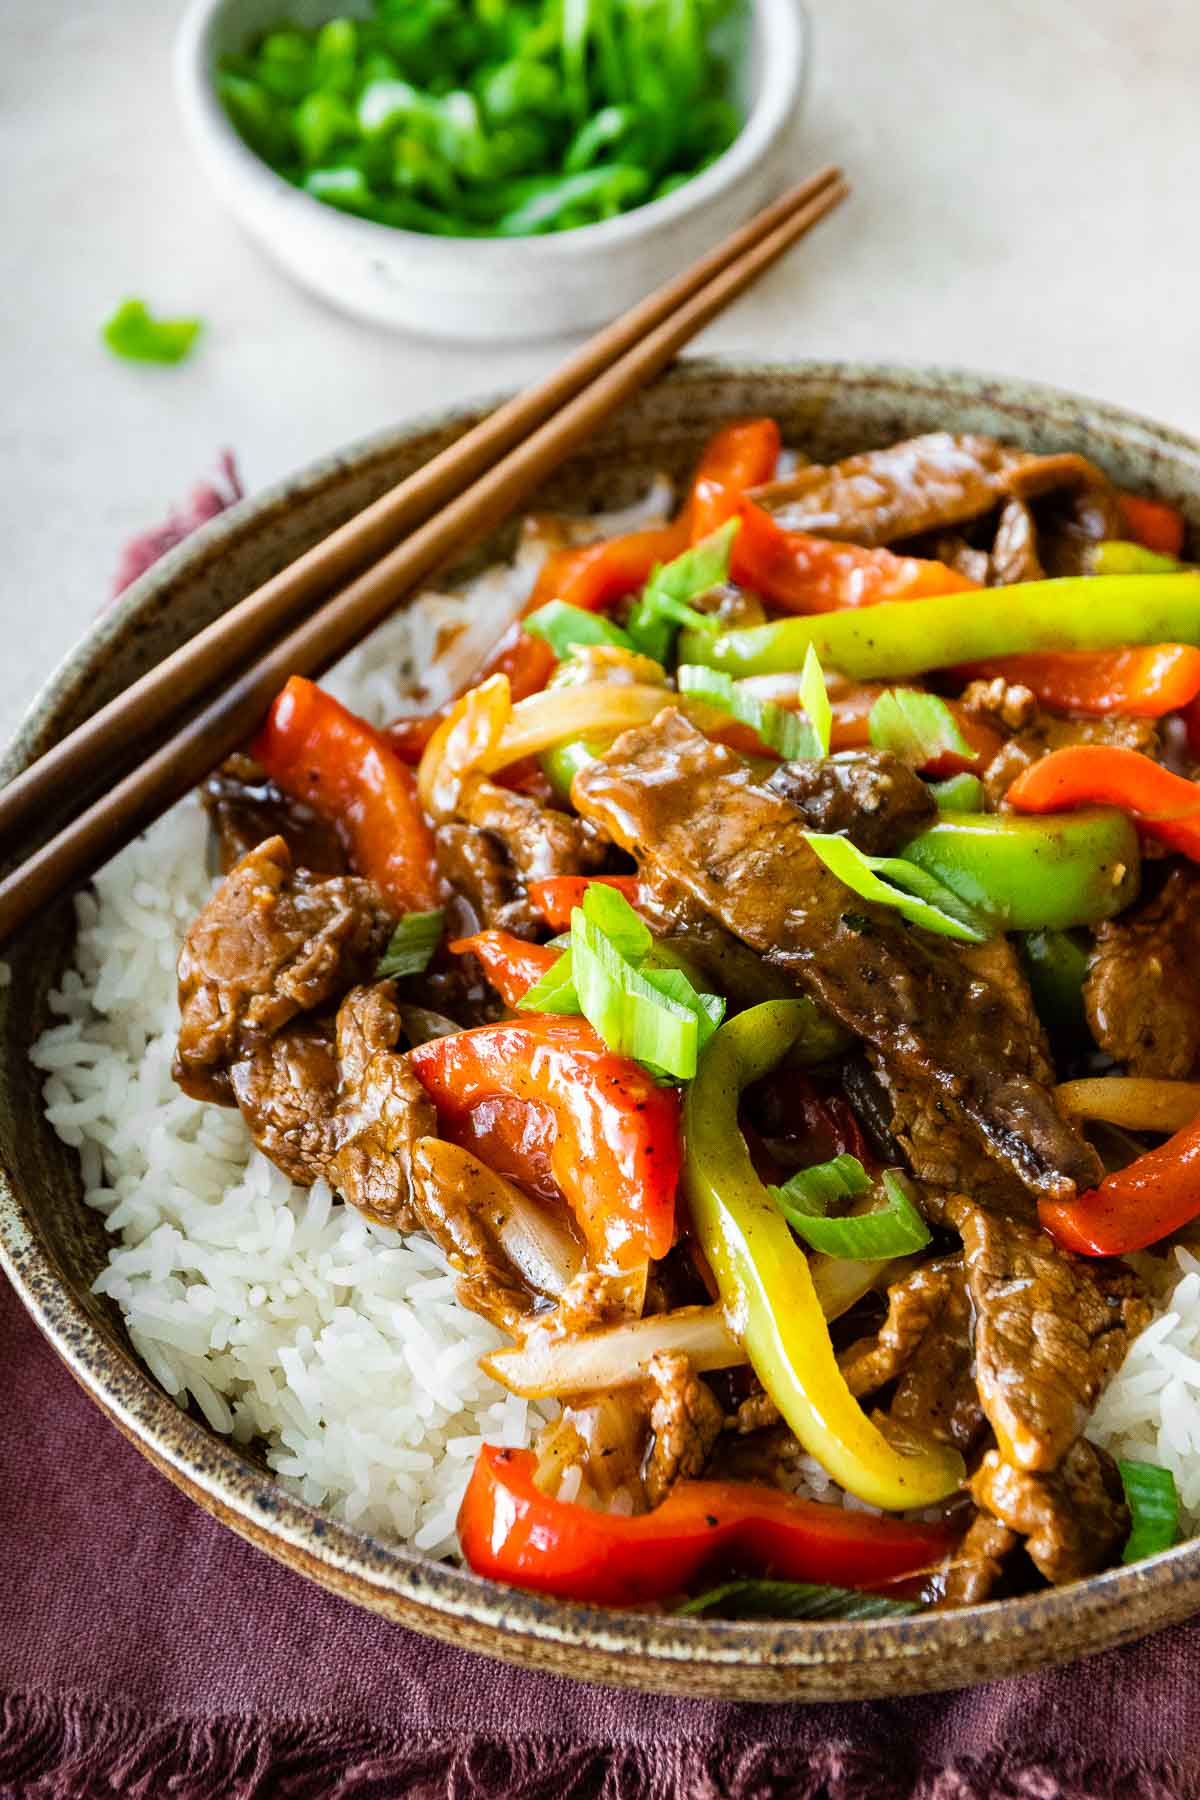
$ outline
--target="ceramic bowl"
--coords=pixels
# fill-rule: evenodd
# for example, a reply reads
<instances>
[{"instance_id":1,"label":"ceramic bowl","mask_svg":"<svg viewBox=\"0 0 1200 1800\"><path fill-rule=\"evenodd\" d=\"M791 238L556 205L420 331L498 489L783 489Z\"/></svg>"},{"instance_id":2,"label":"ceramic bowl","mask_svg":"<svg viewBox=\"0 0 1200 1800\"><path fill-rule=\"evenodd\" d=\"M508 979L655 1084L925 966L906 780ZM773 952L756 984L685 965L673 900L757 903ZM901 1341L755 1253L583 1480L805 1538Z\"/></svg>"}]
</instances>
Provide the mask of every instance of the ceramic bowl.
<instances>
[{"instance_id":1,"label":"ceramic bowl","mask_svg":"<svg viewBox=\"0 0 1200 1800\"><path fill-rule=\"evenodd\" d=\"M0 998L0 1257L30 1313L78 1380L151 1462L215 1516L298 1572L409 1627L512 1661L572 1676L672 1693L775 1701L862 1698L960 1686L1098 1651L1200 1610L1200 1541L1072 1586L948 1613L866 1623L730 1623L588 1609L504 1588L395 1544L372 1539L295 1499L256 1460L178 1409L134 1357L115 1306L90 1291L106 1255L103 1227L82 1205L78 1163L45 1122L28 1049L47 1021L47 997L71 948L72 902L64 898L5 949L13 979ZM683 476L709 431L727 418L767 412L781 421L786 438L822 460L933 428L986 431L1038 451L1077 449L1099 461L1118 482L1177 504L1200 530L1200 444L1126 413L1050 390L938 370L909 372L851 365L749 366L696 362L682 364L642 396L548 483L536 504L581 509L631 502L657 467ZM106 614L37 698L0 768L3 782L135 677L273 571L452 440L476 415L462 412L385 433L237 507L163 559Z\"/></svg>"},{"instance_id":2,"label":"ceramic bowl","mask_svg":"<svg viewBox=\"0 0 1200 1800\"><path fill-rule=\"evenodd\" d=\"M216 97L211 74L220 54L239 50L281 16L278 0L192 0L178 34L175 61L176 91L189 135L214 188L249 234L300 283L337 306L379 324L463 340L499 341L547 337L591 328L618 314L715 244L788 179L792 137L799 110L806 60L806 32L801 0L754 0L748 53L739 96L747 121L733 145L707 169L670 195L612 220L540 237L504 240L439 238L354 218L314 199L279 177L242 142ZM343 0L293 0L286 13L303 25L362 8Z\"/></svg>"}]
</instances>

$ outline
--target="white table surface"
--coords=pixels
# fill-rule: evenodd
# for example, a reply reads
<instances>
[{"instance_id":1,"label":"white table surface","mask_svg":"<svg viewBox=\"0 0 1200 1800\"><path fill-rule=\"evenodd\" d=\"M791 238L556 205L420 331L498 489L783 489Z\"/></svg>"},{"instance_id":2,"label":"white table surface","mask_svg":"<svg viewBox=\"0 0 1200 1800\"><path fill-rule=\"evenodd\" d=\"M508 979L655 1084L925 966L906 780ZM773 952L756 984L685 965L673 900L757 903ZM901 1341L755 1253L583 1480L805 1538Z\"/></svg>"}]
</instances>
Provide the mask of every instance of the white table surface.
<instances>
[{"instance_id":1,"label":"white table surface","mask_svg":"<svg viewBox=\"0 0 1200 1800\"><path fill-rule=\"evenodd\" d=\"M0 139L5 169L0 297L0 528L5 636L0 665L0 730L4 732L107 595L122 540L184 498L226 445L235 449L248 488L264 484L329 449L431 407L525 381L562 352L558 345L463 349L384 333L333 313L293 288L244 240L210 194L183 139L170 92L169 48L182 0L0 0ZM1194 231L1200 164L1194 97L1200 54L1200 9L1195 0L1056 0L814 0L815 62L798 162L842 161L856 186L853 201L696 344L705 351L937 361L1036 378L1123 403L1200 433L1200 256ZM209 321L202 349L179 369L139 368L110 358L96 328L126 293Z\"/></svg>"}]
</instances>

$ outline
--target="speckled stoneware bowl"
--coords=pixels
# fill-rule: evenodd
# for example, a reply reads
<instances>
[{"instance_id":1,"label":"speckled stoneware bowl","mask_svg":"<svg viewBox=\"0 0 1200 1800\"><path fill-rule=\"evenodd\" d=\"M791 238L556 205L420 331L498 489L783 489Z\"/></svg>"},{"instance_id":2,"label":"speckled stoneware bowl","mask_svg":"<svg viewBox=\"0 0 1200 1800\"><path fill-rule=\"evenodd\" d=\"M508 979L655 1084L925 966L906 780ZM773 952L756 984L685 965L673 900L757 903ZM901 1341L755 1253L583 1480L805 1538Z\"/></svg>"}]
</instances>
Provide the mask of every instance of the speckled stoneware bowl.
<instances>
[{"instance_id":1,"label":"speckled stoneware bowl","mask_svg":"<svg viewBox=\"0 0 1200 1800\"><path fill-rule=\"evenodd\" d=\"M73 925L71 902L63 900L9 947L13 984L0 997L0 1257L28 1309L77 1379L151 1462L215 1516L299 1573L412 1628L522 1664L581 1678L671 1693L782 1701L864 1698L955 1687L1087 1654L1180 1620L1200 1608L1200 1541L1071 1587L956 1612L861 1624L729 1623L591 1610L504 1588L361 1534L297 1501L257 1462L178 1409L134 1358L116 1308L89 1291L106 1253L103 1228L82 1206L77 1162L44 1121L28 1048L46 1021L46 996L69 950ZM1200 526L1200 445L1129 414L1049 390L968 375L847 365L753 366L693 362L682 365L633 405L543 491L540 503L577 509L630 502L658 466L683 474L709 430L731 416L767 412L781 421L786 438L823 459L937 427L986 431L1039 451L1077 449L1096 459L1118 482L1182 505L1194 531ZM99 623L38 698L0 768L4 782L144 669L348 515L451 441L473 415L460 413L385 434L237 507L158 564Z\"/></svg>"}]
</instances>

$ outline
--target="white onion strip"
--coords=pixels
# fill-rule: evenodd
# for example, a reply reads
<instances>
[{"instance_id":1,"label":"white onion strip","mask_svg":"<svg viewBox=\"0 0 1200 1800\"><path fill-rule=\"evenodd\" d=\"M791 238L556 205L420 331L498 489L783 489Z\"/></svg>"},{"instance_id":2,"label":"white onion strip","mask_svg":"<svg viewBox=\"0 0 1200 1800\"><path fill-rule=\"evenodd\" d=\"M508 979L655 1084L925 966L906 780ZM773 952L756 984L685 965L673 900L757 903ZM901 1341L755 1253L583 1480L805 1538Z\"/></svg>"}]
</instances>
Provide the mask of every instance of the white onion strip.
<instances>
[{"instance_id":1,"label":"white onion strip","mask_svg":"<svg viewBox=\"0 0 1200 1800\"><path fill-rule=\"evenodd\" d=\"M1108 1076L1103 1078L1077 1080L1059 1085L1055 1091L1060 1107L1074 1116L1103 1122L1129 1130L1173 1133L1187 1126L1200 1116L1200 1083L1142 1078Z\"/></svg>"}]
</instances>

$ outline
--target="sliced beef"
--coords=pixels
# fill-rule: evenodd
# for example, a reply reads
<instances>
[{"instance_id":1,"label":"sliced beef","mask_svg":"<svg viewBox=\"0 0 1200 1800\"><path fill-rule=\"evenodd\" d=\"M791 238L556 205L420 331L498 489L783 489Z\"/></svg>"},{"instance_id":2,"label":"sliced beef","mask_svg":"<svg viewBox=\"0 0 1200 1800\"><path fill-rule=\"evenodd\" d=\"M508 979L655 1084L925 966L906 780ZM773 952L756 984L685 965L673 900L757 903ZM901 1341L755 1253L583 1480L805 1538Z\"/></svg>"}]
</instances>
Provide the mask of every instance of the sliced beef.
<instances>
[{"instance_id":1,"label":"sliced beef","mask_svg":"<svg viewBox=\"0 0 1200 1800\"><path fill-rule=\"evenodd\" d=\"M959 532L942 532L929 541L928 553L932 558L952 568L969 580L980 586L987 585L990 573L990 558L987 550L975 547ZM924 551L925 545L919 547Z\"/></svg>"},{"instance_id":2,"label":"sliced beef","mask_svg":"<svg viewBox=\"0 0 1200 1800\"><path fill-rule=\"evenodd\" d=\"M339 875L349 873L349 860L337 828L320 817L307 806L286 796L251 757L241 753L231 757L203 784L202 797L216 831L221 870L227 874L237 862L264 841L279 836L287 843L294 865L320 875Z\"/></svg>"},{"instance_id":3,"label":"sliced beef","mask_svg":"<svg viewBox=\"0 0 1200 1800\"><path fill-rule=\"evenodd\" d=\"M608 846L595 830L578 817L546 807L528 795L506 790L482 778L465 782L459 803L459 815L469 824L483 830L499 842L519 879L526 884L559 876L586 874L603 866Z\"/></svg>"},{"instance_id":4,"label":"sliced beef","mask_svg":"<svg viewBox=\"0 0 1200 1800\"><path fill-rule=\"evenodd\" d=\"M658 1506L678 1479L699 1477L722 1428L723 1418L720 1406L706 1383L694 1372L686 1355L660 1352L651 1358L646 1372L651 1393L650 1423L653 1436L643 1473L646 1497L651 1507Z\"/></svg>"},{"instance_id":5,"label":"sliced beef","mask_svg":"<svg viewBox=\"0 0 1200 1800\"><path fill-rule=\"evenodd\" d=\"M1033 1473L1012 1467L997 1450L988 1451L969 1486L978 1504L1025 1540L1025 1549L1041 1573L1055 1586L1108 1567L1129 1532L1129 1520L1118 1469L1109 1454L1082 1438L1072 1444L1058 1468L1050 1473Z\"/></svg>"},{"instance_id":6,"label":"sliced beef","mask_svg":"<svg viewBox=\"0 0 1200 1800\"><path fill-rule=\"evenodd\" d=\"M949 1210L954 1195L966 1194L1000 1214L1027 1219L1034 1215L1028 1190L1009 1168L987 1153L978 1134L959 1118L934 1086L899 1073L875 1056L872 1073L891 1106L890 1131L922 1188L924 1210L929 1221L953 1228Z\"/></svg>"},{"instance_id":7,"label":"sliced beef","mask_svg":"<svg viewBox=\"0 0 1200 1800\"><path fill-rule=\"evenodd\" d=\"M787 800L801 815L808 830L842 834L864 852L875 855L889 855L936 817L936 803L927 785L897 757L885 751L862 749L781 764L766 781L767 788Z\"/></svg>"},{"instance_id":8,"label":"sliced beef","mask_svg":"<svg viewBox=\"0 0 1200 1800\"><path fill-rule=\"evenodd\" d=\"M314 1011L339 998L351 985L371 977L394 923L378 890L369 882L353 876L324 879L294 867L284 838L274 837L260 845L237 864L189 928L179 960L180 1033L175 1076L190 1094L227 1069L253 1040L269 1037L301 1013Z\"/></svg>"},{"instance_id":9,"label":"sliced beef","mask_svg":"<svg viewBox=\"0 0 1200 1800\"><path fill-rule=\"evenodd\" d=\"M1040 579L1045 575L1038 551L1038 532L1033 513L1023 500L1014 497L1007 500L1001 509L990 554L987 578L989 585L998 586Z\"/></svg>"},{"instance_id":10,"label":"sliced beef","mask_svg":"<svg viewBox=\"0 0 1200 1800\"><path fill-rule=\"evenodd\" d=\"M1036 456L1001 445L989 437L936 432L856 455L830 466L809 465L788 479L757 490L756 497L788 528L867 545L880 545L957 525L981 516L1010 494L1027 499L1063 488L1107 491L1108 483L1099 470L1075 455Z\"/></svg>"},{"instance_id":11,"label":"sliced beef","mask_svg":"<svg viewBox=\"0 0 1200 1800\"><path fill-rule=\"evenodd\" d=\"M456 1293L461 1303L516 1337L534 1308L534 1295L503 1250L500 1231L509 1209L510 1184L465 1151L427 1134L414 1145L411 1160L414 1201L422 1224L458 1272Z\"/></svg>"},{"instance_id":12,"label":"sliced beef","mask_svg":"<svg viewBox=\"0 0 1200 1800\"><path fill-rule=\"evenodd\" d=\"M985 770L983 778L986 795L993 808L1001 801L1012 783L1026 768L1055 750L1079 744L1101 744L1131 749L1153 756L1157 755L1159 747L1158 725L1155 720L1117 717L1071 718L1058 717L1038 711L996 754Z\"/></svg>"},{"instance_id":13,"label":"sliced beef","mask_svg":"<svg viewBox=\"0 0 1200 1800\"><path fill-rule=\"evenodd\" d=\"M396 1050L403 1029L392 982L383 982L370 987L358 987L346 996L337 1014L336 1047L339 1082L333 1129L337 1148L324 1173L343 1198L373 1219L401 1231L411 1230L418 1221L413 1202L412 1152L417 1139L437 1131L436 1111L405 1057Z\"/></svg>"},{"instance_id":14,"label":"sliced beef","mask_svg":"<svg viewBox=\"0 0 1200 1800\"><path fill-rule=\"evenodd\" d=\"M335 1148L334 1114L338 1087L338 1070L331 1019L305 1017L293 1021L272 1037L255 1039L228 1071L232 1093L257 1147L298 1185L306 1187L325 1175Z\"/></svg>"},{"instance_id":15,"label":"sliced beef","mask_svg":"<svg viewBox=\"0 0 1200 1800\"><path fill-rule=\"evenodd\" d=\"M906 925L892 911L860 902L824 867L804 840L804 822L788 801L757 784L739 757L692 728L669 708L650 724L627 732L575 778L576 803L622 847L684 888L701 907L802 986L843 1025L872 1044L889 1069L936 1089L950 1113L968 1122L993 1154L1034 1192L1069 1197L1079 1184L1092 1185L1102 1173L1096 1155L1060 1113L1037 1075L1034 1049L1011 1039L1005 999L987 982L976 978L957 951Z\"/></svg>"},{"instance_id":16,"label":"sliced beef","mask_svg":"<svg viewBox=\"0 0 1200 1800\"><path fill-rule=\"evenodd\" d=\"M668 879L658 868L648 865L640 871L639 906L655 933L686 956L697 969L711 978L718 990L745 1005L794 996L794 984L704 911L681 885Z\"/></svg>"},{"instance_id":17,"label":"sliced beef","mask_svg":"<svg viewBox=\"0 0 1200 1800\"><path fill-rule=\"evenodd\" d=\"M965 1451L982 1436L986 1424L973 1377L972 1312L960 1255L928 1262L888 1289L888 1316L877 1334L855 1344L838 1359L851 1391L857 1397L869 1395L893 1382L897 1384L887 1411L887 1421L908 1431L947 1442Z\"/></svg>"},{"instance_id":18,"label":"sliced beef","mask_svg":"<svg viewBox=\"0 0 1200 1800\"><path fill-rule=\"evenodd\" d=\"M1200 871L1188 864L1172 869L1159 893L1136 909L1098 927L1083 992L1088 1020L1098 1045L1135 1076L1182 1080L1193 1074L1200 1059Z\"/></svg>"},{"instance_id":19,"label":"sliced beef","mask_svg":"<svg viewBox=\"0 0 1200 1800\"><path fill-rule=\"evenodd\" d=\"M948 1608L980 1603L988 1599L1003 1575L1003 1563L1020 1542L1019 1534L987 1512L977 1510L947 1568L939 1606Z\"/></svg>"},{"instance_id":20,"label":"sliced beef","mask_svg":"<svg viewBox=\"0 0 1200 1800\"><path fill-rule=\"evenodd\" d=\"M448 822L435 828L435 849L440 873L470 909L471 918L462 931L465 936L480 928L505 930L519 937L532 938L540 935L540 924L503 848L496 840L476 827L458 822Z\"/></svg>"},{"instance_id":21,"label":"sliced beef","mask_svg":"<svg viewBox=\"0 0 1200 1800\"><path fill-rule=\"evenodd\" d=\"M1135 1273L1124 1264L1072 1257L1037 1227L1001 1217L965 1198L954 1203L953 1216L962 1236L968 1288L975 1311L976 1376L981 1402L1006 1460L1021 1471L1045 1471L1054 1469L1080 1434L1101 1392L1120 1367L1131 1341L1152 1316Z\"/></svg>"},{"instance_id":22,"label":"sliced beef","mask_svg":"<svg viewBox=\"0 0 1200 1800\"><path fill-rule=\"evenodd\" d=\"M970 682L960 697L960 703L967 712L1005 733L1018 732L1038 716L1038 703L1032 691L1023 685L1008 682L1000 676Z\"/></svg>"}]
</instances>

